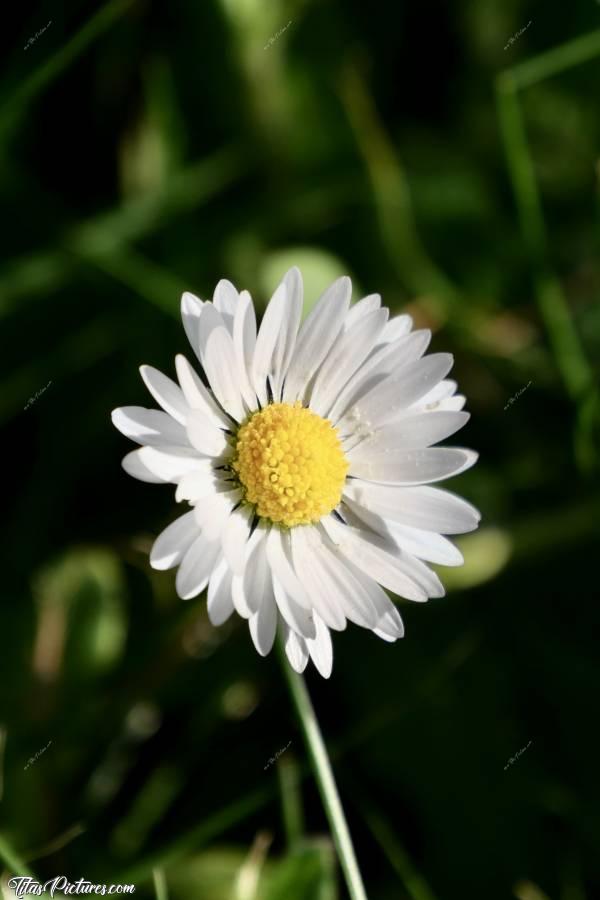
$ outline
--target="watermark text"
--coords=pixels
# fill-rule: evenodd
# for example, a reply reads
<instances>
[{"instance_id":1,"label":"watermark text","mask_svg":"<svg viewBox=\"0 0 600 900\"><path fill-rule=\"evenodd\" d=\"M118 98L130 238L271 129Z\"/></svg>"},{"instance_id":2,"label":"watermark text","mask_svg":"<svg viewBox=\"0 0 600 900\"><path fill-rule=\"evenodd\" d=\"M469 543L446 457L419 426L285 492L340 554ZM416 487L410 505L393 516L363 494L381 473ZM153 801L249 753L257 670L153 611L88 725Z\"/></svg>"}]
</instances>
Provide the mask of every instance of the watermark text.
<instances>
[{"instance_id":1,"label":"watermark text","mask_svg":"<svg viewBox=\"0 0 600 900\"><path fill-rule=\"evenodd\" d=\"M290 20L285 27L279 30L274 36L270 38L266 45L264 46L264 50L268 49L285 31L292 23L292 20Z\"/></svg>"},{"instance_id":2,"label":"watermark text","mask_svg":"<svg viewBox=\"0 0 600 900\"><path fill-rule=\"evenodd\" d=\"M504 407L505 411L511 406L532 383L530 380L527 385L518 391L514 396L510 398L508 402Z\"/></svg>"},{"instance_id":3,"label":"watermark text","mask_svg":"<svg viewBox=\"0 0 600 900\"><path fill-rule=\"evenodd\" d=\"M532 741L528 742L527 746L518 751L516 755L510 758L507 764L504 768L505 772L525 751L531 745Z\"/></svg>"},{"instance_id":4,"label":"watermark text","mask_svg":"<svg viewBox=\"0 0 600 900\"><path fill-rule=\"evenodd\" d=\"M38 31L37 31L35 35L31 38L29 40L25 46L23 50L27 50L31 44L33 44L37 38L43 34L45 30L49 27L53 20L50 20L45 27Z\"/></svg>"},{"instance_id":5,"label":"watermark text","mask_svg":"<svg viewBox=\"0 0 600 900\"><path fill-rule=\"evenodd\" d=\"M29 408L47 389L52 383L50 380L47 385L43 388L36 392L34 396L29 398L29 400L24 409L25 410Z\"/></svg>"},{"instance_id":6,"label":"watermark text","mask_svg":"<svg viewBox=\"0 0 600 900\"><path fill-rule=\"evenodd\" d=\"M39 882L28 876L18 876L11 878L8 882L8 887L13 890L17 898L21 898L25 896L41 896L47 892L53 898L57 892L68 895L79 895L83 894L106 895L133 894L135 890L135 885L119 884L95 884L82 878L74 882L70 882L63 874L43 883Z\"/></svg>"},{"instance_id":7,"label":"watermark text","mask_svg":"<svg viewBox=\"0 0 600 900\"><path fill-rule=\"evenodd\" d=\"M511 44L515 42L516 39L522 35L527 28L532 24L530 20L527 25L510 38L507 44L504 48L504 50L507 50Z\"/></svg>"},{"instance_id":8,"label":"watermark text","mask_svg":"<svg viewBox=\"0 0 600 900\"><path fill-rule=\"evenodd\" d=\"M45 751L50 745L53 742L50 740L47 745L36 753L35 756L29 759L27 765L24 766L24 771L37 760Z\"/></svg>"},{"instance_id":9,"label":"watermark text","mask_svg":"<svg viewBox=\"0 0 600 900\"><path fill-rule=\"evenodd\" d=\"M291 743L291 739L286 746L280 750L276 752L275 757L271 757L268 762L266 766L264 766L264 770L268 769L270 765L274 764L281 755L287 750Z\"/></svg>"}]
</instances>

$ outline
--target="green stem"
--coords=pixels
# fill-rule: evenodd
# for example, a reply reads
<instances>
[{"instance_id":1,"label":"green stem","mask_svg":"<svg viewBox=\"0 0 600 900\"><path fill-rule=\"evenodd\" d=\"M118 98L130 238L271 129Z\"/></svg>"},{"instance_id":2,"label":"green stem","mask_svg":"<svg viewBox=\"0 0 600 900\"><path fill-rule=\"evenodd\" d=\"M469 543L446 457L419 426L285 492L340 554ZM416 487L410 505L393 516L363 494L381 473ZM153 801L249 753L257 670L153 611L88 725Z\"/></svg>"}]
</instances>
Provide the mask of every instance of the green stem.
<instances>
[{"instance_id":1,"label":"green stem","mask_svg":"<svg viewBox=\"0 0 600 900\"><path fill-rule=\"evenodd\" d=\"M0 127L4 127L7 120L16 112L23 117L29 103L83 53L86 48L118 19L132 5L132 0L111 0L100 8L74 36L43 63L15 90L4 96L0 102Z\"/></svg>"},{"instance_id":2,"label":"green stem","mask_svg":"<svg viewBox=\"0 0 600 900\"><path fill-rule=\"evenodd\" d=\"M283 640L279 638L278 646L283 669L299 719L314 774L329 823L340 862L352 900L368 900L360 872L326 748L309 694L302 676L293 671L288 662L283 645Z\"/></svg>"},{"instance_id":3,"label":"green stem","mask_svg":"<svg viewBox=\"0 0 600 900\"><path fill-rule=\"evenodd\" d=\"M510 72L516 86L521 89L540 82L545 79L596 57L600 52L600 29L574 39L558 47L554 48L513 67Z\"/></svg>"},{"instance_id":4,"label":"green stem","mask_svg":"<svg viewBox=\"0 0 600 900\"><path fill-rule=\"evenodd\" d=\"M412 861L389 824L380 813L363 806L363 816L367 825L390 863L401 879L412 900L436 900L424 878L413 865Z\"/></svg>"},{"instance_id":5,"label":"green stem","mask_svg":"<svg viewBox=\"0 0 600 900\"><path fill-rule=\"evenodd\" d=\"M267 787L245 795L240 799L224 807L192 829L161 849L157 850L138 860L133 864L119 873L119 882L136 882L148 877L150 871L159 866L165 867L169 864L181 859L187 854L198 849L239 822L243 821L257 810L263 807L272 797L274 792Z\"/></svg>"},{"instance_id":6,"label":"green stem","mask_svg":"<svg viewBox=\"0 0 600 900\"><path fill-rule=\"evenodd\" d=\"M365 79L355 63L350 62L342 71L339 87L347 115L371 182L375 207L382 238L392 264L397 269L399 277L410 293L419 295L436 311L446 315L450 307L456 304L458 297L457 290L446 275L431 258L420 238L414 213L408 178L396 149L380 121L374 102L365 85Z\"/></svg>"},{"instance_id":7,"label":"green stem","mask_svg":"<svg viewBox=\"0 0 600 900\"><path fill-rule=\"evenodd\" d=\"M288 847L293 850L301 838L304 830L300 787L301 775L297 763L284 759L278 762L276 767L279 784L282 807L282 812Z\"/></svg>"},{"instance_id":8,"label":"green stem","mask_svg":"<svg viewBox=\"0 0 600 900\"><path fill-rule=\"evenodd\" d=\"M541 201L528 144L517 91L517 85L510 71L499 76L496 86L501 131L507 158L509 175L511 179L517 205L521 228L533 267L538 306L548 334L556 362L568 391L573 399L580 399L592 381L591 369L585 356L560 283L552 271L548 261L547 237Z\"/></svg>"},{"instance_id":9,"label":"green stem","mask_svg":"<svg viewBox=\"0 0 600 900\"><path fill-rule=\"evenodd\" d=\"M168 892L166 878L164 872L161 868L153 868L153 880L156 898L156 900L168 900Z\"/></svg>"},{"instance_id":10,"label":"green stem","mask_svg":"<svg viewBox=\"0 0 600 900\"><path fill-rule=\"evenodd\" d=\"M7 869L15 876L24 876L33 877L31 870L27 866L18 852L14 848L4 834L0 834L0 858L5 864Z\"/></svg>"}]
</instances>

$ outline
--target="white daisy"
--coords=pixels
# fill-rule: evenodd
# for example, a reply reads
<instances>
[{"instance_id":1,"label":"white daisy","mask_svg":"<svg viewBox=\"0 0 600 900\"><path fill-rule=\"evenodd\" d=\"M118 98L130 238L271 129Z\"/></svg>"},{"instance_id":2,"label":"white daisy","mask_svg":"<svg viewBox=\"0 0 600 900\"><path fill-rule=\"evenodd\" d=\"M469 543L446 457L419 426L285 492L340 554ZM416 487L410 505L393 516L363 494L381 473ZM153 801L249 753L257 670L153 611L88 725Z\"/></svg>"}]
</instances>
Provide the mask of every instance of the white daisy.
<instances>
[{"instance_id":1,"label":"white daisy","mask_svg":"<svg viewBox=\"0 0 600 900\"><path fill-rule=\"evenodd\" d=\"M463 556L444 535L475 530L480 517L475 508L457 496L429 485L467 470L478 458L472 450L431 446L457 431L469 420L455 382L447 379L453 360L449 353L424 354L431 336L428 330L411 331L412 321L406 314L390 319L378 295L371 295L350 306L351 282L341 277L323 294L302 325L303 288L300 272L295 267L286 274L270 301L258 330L251 296L224 280L218 283L211 303L186 292L181 299L184 329L204 371L208 388L183 355L175 358L179 385L152 367L140 367L145 384L163 411L136 407L119 408L111 414L116 428L142 446L124 457L123 468L141 481L177 484L176 499L193 507L158 535L149 558L154 569L178 568L175 588L182 599L192 598L208 587L208 615L219 626L235 611L248 621L253 642L261 656L270 652L279 622L290 664L300 673L310 658L326 678L333 668L330 630L345 630L347 619L391 642L404 635L401 617L384 590L417 602L444 595L443 585L426 562L460 566Z\"/></svg>"}]
</instances>

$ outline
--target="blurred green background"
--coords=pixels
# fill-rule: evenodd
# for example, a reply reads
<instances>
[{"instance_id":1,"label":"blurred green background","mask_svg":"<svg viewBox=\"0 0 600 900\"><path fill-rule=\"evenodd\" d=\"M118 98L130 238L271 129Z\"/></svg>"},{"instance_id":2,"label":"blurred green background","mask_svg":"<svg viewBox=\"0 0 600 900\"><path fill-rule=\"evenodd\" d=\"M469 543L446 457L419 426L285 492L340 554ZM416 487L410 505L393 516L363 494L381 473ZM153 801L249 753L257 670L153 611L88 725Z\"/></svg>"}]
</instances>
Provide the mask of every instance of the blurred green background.
<instances>
[{"instance_id":1,"label":"blurred green background","mask_svg":"<svg viewBox=\"0 0 600 900\"><path fill-rule=\"evenodd\" d=\"M598 711L598 365L600 345L600 115L600 4L587 0L548 4L511 0L418 3L347 0L227 0L85 3L31 4L2 28L3 72L0 82L0 179L3 201L0 289L4 502L0 732L0 854L4 871L136 884L136 897L211 900L332 900L346 896L277 658L259 659L241 619L214 630L207 621L204 597L184 604L175 597L173 573L151 572L146 557L153 538L176 513L172 488L137 483L122 472L119 460L132 447L110 426L109 412L120 404L152 405L136 369L147 362L173 375L173 355L188 351L178 312L183 289L208 298L221 276L251 291L260 307L289 265L300 264L311 300L337 275L351 274L355 298L372 291L434 332L433 349L454 351L456 375L473 418L458 440L482 454L478 467L448 485L483 510L481 531L459 540L467 565L442 572L449 595L424 606L402 603L407 638L392 647L355 626L335 638L334 676L326 683L312 671L306 676L335 766L370 900L591 900L600 896L600 801Z\"/></svg>"}]
</instances>

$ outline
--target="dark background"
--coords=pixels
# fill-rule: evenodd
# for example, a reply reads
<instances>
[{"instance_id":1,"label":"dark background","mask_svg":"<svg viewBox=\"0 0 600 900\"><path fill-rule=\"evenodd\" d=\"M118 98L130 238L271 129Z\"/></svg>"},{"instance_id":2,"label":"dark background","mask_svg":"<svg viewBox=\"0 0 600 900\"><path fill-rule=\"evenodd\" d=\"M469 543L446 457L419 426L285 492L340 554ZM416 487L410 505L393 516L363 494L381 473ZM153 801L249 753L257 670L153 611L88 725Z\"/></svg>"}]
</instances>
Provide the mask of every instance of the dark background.
<instances>
[{"instance_id":1,"label":"dark background","mask_svg":"<svg viewBox=\"0 0 600 900\"><path fill-rule=\"evenodd\" d=\"M591 900L600 896L598 739L598 440L600 116L600 4L478 0L456 3L215 0L29 4L3 11L0 93L0 180L3 202L0 280L3 487L0 855L6 871L136 884L136 896L175 898L218 900L328 900L346 896L276 655L260 660L240 619L216 631L207 621L204 596L185 604L175 597L173 573L152 573L146 558L152 539L176 513L172 488L136 483L122 472L119 459L132 447L110 426L110 409L125 404L152 405L136 369L145 362L173 374L173 356L187 351L178 302L186 288L206 298L222 276L251 291L260 309L289 265L300 264L311 300L339 273L353 276L355 298L378 290L386 304L434 331L433 350L450 350L473 418L458 441L481 452L476 468L448 485L482 509L482 528L458 541L467 564L441 573L449 594L424 606L402 603L407 638L392 646L355 627L335 637L334 676L326 683L312 670L306 678L330 749L370 900L544 900Z\"/></svg>"}]
</instances>

